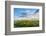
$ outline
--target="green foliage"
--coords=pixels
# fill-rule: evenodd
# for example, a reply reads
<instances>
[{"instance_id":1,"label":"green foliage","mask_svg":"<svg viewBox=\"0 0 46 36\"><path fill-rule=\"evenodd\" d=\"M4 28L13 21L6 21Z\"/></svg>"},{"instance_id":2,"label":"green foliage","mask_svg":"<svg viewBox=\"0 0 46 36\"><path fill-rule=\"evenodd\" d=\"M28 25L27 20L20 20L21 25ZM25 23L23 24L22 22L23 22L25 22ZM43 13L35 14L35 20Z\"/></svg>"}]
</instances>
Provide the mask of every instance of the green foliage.
<instances>
[{"instance_id":1,"label":"green foliage","mask_svg":"<svg viewBox=\"0 0 46 36\"><path fill-rule=\"evenodd\" d=\"M35 27L39 26L39 20L18 20L14 21L14 27Z\"/></svg>"}]
</instances>

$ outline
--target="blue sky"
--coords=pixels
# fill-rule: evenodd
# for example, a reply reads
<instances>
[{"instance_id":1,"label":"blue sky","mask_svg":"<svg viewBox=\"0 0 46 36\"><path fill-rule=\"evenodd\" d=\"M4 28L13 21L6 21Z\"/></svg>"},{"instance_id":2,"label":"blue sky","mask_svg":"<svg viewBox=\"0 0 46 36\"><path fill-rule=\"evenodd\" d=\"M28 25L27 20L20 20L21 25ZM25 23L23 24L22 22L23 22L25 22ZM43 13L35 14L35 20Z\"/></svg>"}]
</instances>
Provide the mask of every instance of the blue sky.
<instances>
[{"instance_id":1,"label":"blue sky","mask_svg":"<svg viewBox=\"0 0 46 36\"><path fill-rule=\"evenodd\" d=\"M30 14L31 14L31 15L36 13L39 12L39 9L31 8L32 9L26 8L14 8L14 16L17 17L23 16L21 17L26 16Z\"/></svg>"}]
</instances>

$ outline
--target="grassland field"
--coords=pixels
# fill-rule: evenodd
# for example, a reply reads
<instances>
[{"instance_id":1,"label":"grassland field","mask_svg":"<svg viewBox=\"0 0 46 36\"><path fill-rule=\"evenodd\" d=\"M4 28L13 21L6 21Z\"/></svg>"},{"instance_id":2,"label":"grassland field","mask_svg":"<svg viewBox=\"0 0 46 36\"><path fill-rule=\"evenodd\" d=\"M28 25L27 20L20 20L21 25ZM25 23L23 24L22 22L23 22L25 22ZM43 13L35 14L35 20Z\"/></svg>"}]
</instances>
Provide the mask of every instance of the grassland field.
<instances>
[{"instance_id":1,"label":"grassland field","mask_svg":"<svg viewBox=\"0 0 46 36\"><path fill-rule=\"evenodd\" d=\"M14 28L17 27L38 27L39 25L39 20L14 20Z\"/></svg>"}]
</instances>

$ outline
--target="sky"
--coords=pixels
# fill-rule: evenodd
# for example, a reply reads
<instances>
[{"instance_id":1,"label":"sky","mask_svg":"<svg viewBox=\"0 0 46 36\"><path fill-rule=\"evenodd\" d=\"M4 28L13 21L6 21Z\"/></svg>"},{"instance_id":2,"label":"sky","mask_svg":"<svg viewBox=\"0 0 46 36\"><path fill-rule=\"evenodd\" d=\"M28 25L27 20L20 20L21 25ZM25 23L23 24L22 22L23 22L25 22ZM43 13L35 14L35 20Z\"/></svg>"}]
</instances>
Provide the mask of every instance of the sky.
<instances>
[{"instance_id":1,"label":"sky","mask_svg":"<svg viewBox=\"0 0 46 36\"><path fill-rule=\"evenodd\" d=\"M38 10L40 9L30 8L14 8L14 16L17 17L25 17L29 15L32 15L40 11Z\"/></svg>"}]
</instances>

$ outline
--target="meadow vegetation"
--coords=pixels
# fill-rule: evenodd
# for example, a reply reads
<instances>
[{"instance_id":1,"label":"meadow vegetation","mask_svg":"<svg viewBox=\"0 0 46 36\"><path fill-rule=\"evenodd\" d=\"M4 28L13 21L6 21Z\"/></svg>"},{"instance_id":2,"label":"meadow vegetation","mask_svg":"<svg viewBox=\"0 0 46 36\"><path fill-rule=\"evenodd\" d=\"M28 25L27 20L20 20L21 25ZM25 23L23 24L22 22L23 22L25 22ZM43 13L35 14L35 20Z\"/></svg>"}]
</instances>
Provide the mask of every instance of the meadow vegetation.
<instances>
[{"instance_id":1,"label":"meadow vegetation","mask_svg":"<svg viewBox=\"0 0 46 36\"><path fill-rule=\"evenodd\" d=\"M39 20L18 20L14 21L14 27L38 27L39 25Z\"/></svg>"}]
</instances>

